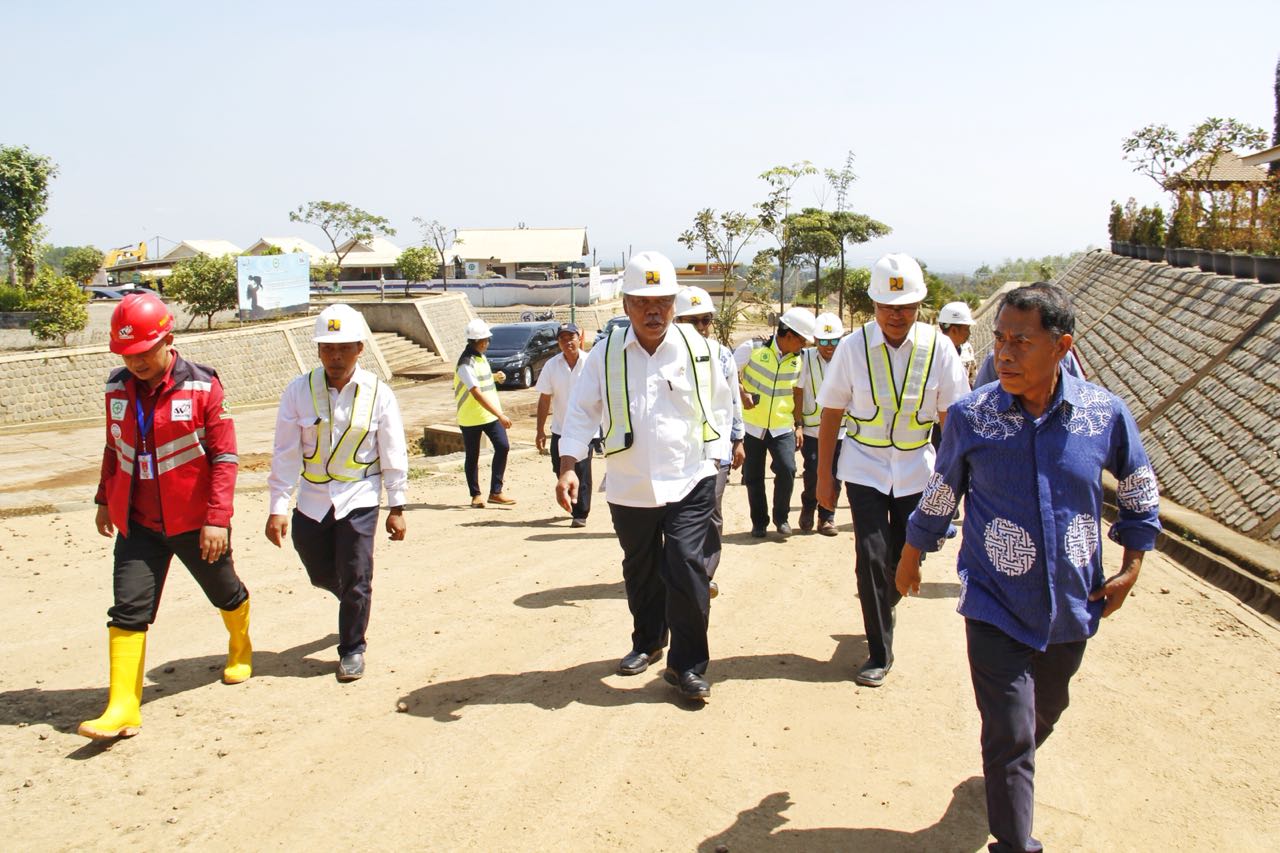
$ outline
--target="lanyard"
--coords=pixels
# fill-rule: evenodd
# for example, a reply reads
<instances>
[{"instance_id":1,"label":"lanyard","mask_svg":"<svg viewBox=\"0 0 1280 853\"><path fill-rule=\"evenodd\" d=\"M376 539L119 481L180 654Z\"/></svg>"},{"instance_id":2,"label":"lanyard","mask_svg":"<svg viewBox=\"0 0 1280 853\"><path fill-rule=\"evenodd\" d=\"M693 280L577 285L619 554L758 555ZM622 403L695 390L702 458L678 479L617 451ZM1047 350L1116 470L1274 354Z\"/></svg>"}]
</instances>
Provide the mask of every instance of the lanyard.
<instances>
[{"instance_id":1,"label":"lanyard","mask_svg":"<svg viewBox=\"0 0 1280 853\"><path fill-rule=\"evenodd\" d=\"M139 432L138 437L141 450L145 452L147 445L147 436L151 429L158 403L158 399L150 414L144 419L143 409L141 401L135 397L136 419Z\"/></svg>"}]
</instances>

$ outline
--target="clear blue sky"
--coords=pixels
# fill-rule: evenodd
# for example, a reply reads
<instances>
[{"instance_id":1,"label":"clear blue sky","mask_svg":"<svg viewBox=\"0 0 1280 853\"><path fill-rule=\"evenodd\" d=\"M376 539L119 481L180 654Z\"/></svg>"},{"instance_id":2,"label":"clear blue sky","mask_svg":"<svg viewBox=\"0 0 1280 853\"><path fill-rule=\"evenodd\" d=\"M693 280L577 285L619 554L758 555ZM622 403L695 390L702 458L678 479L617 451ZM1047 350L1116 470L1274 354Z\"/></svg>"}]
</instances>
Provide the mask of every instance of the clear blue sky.
<instances>
[{"instance_id":1,"label":"clear blue sky","mask_svg":"<svg viewBox=\"0 0 1280 853\"><path fill-rule=\"evenodd\" d=\"M615 259L629 246L667 251L679 262L693 258L675 239L701 207L748 209L765 194L760 171L799 159L838 169L850 149L857 157L851 207L893 225L895 233L854 253L864 263L889 250L910 252L940 271L969 271L982 262L1103 245L1110 199L1162 200L1156 187L1121 161L1120 139L1143 124L1162 121L1182 131L1207 116L1230 116L1272 129L1280 11L1278 2L991 3L739 2L566 3L260 2L252 3L10 2L4 12L0 144L26 144L59 164L47 222L53 244L119 245L159 235L175 240L221 238L246 246L259 236L297 235L322 243L318 230L288 222L287 212L310 199L344 200L392 219L400 246L418 241L414 215L460 227L585 225L602 259ZM801 206L824 200L816 180L796 190Z\"/></svg>"}]
</instances>

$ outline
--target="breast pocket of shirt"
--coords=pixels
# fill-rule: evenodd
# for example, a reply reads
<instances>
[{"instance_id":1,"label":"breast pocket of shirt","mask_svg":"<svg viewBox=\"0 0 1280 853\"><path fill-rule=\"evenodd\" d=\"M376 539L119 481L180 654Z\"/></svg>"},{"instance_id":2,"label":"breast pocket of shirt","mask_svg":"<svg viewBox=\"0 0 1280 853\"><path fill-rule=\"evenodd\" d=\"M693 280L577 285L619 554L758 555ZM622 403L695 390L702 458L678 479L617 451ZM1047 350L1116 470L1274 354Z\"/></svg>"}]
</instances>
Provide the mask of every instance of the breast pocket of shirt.
<instances>
[{"instance_id":1,"label":"breast pocket of shirt","mask_svg":"<svg viewBox=\"0 0 1280 853\"><path fill-rule=\"evenodd\" d=\"M657 379L658 398L662 400L661 411L654 413L666 415L656 418L657 438L662 444L670 446L673 451L683 450L696 428L700 431L702 417L696 396L698 392L687 370L672 370L659 375Z\"/></svg>"},{"instance_id":2,"label":"breast pocket of shirt","mask_svg":"<svg viewBox=\"0 0 1280 853\"><path fill-rule=\"evenodd\" d=\"M315 453L318 441L318 426L315 418L299 418L294 421L300 432L300 445L304 456L310 456Z\"/></svg>"},{"instance_id":3,"label":"breast pocket of shirt","mask_svg":"<svg viewBox=\"0 0 1280 853\"><path fill-rule=\"evenodd\" d=\"M848 410L855 419L868 420L874 416L877 406L869 377L860 375L854 378L852 385L852 397Z\"/></svg>"}]
</instances>

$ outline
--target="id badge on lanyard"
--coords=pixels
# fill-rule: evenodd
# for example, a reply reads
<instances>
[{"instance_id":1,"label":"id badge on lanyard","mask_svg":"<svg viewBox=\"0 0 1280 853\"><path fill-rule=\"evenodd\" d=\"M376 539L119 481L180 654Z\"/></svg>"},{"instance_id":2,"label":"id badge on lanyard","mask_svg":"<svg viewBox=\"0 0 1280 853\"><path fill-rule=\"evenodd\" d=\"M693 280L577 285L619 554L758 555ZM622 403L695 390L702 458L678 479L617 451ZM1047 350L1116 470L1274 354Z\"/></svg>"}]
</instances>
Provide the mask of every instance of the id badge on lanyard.
<instances>
[{"instance_id":1,"label":"id badge on lanyard","mask_svg":"<svg viewBox=\"0 0 1280 853\"><path fill-rule=\"evenodd\" d=\"M156 475L155 471L154 454L148 448L148 438L156 411L153 407L151 414L144 419L143 410L141 402L135 398L136 416L138 431L139 451L136 458L139 479L146 480L153 480Z\"/></svg>"}]
</instances>

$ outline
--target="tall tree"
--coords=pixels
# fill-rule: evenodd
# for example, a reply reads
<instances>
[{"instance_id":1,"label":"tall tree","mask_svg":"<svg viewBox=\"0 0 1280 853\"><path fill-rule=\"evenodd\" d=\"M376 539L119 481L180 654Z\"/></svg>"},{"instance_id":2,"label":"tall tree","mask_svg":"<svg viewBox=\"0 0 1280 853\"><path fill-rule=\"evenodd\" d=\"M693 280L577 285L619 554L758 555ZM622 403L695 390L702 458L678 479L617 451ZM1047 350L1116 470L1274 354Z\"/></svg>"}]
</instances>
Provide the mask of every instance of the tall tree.
<instances>
[{"instance_id":1,"label":"tall tree","mask_svg":"<svg viewBox=\"0 0 1280 853\"><path fill-rule=\"evenodd\" d=\"M439 256L434 248L427 246L406 248L397 259L396 267L405 278L405 297L409 296L411 285L416 282L429 281L434 275L439 265Z\"/></svg>"},{"instance_id":2,"label":"tall tree","mask_svg":"<svg viewBox=\"0 0 1280 853\"><path fill-rule=\"evenodd\" d=\"M26 288L35 281L37 268L38 248L41 232L40 220L47 211L49 181L57 175L57 166L50 158L33 153L25 146L8 147L0 145L0 238L10 259L9 268L10 281Z\"/></svg>"},{"instance_id":3,"label":"tall tree","mask_svg":"<svg viewBox=\"0 0 1280 853\"><path fill-rule=\"evenodd\" d=\"M802 177L815 174L817 170L807 159L787 166L776 166L758 176L771 187L766 200L757 204L761 228L772 235L777 244L776 257L779 269L779 315L785 310L787 268L789 261L789 222L792 189Z\"/></svg>"},{"instance_id":4,"label":"tall tree","mask_svg":"<svg viewBox=\"0 0 1280 853\"><path fill-rule=\"evenodd\" d=\"M89 283L102 267L104 256L102 252L92 246L74 247L62 260L62 268L65 274L69 276L77 283L83 286Z\"/></svg>"},{"instance_id":5,"label":"tall tree","mask_svg":"<svg viewBox=\"0 0 1280 853\"><path fill-rule=\"evenodd\" d=\"M805 207L800 213L790 215L789 240L789 255L797 261L808 260L814 270L814 277L810 287L804 289L806 293L812 291L815 300L814 313L820 313L822 301L821 286L821 263L826 258L836 257L840 250L839 241L831 227L831 214L827 211L817 208Z\"/></svg>"},{"instance_id":6,"label":"tall tree","mask_svg":"<svg viewBox=\"0 0 1280 853\"><path fill-rule=\"evenodd\" d=\"M36 314L31 327L32 333L41 340L60 339L63 346L67 345L69 335L85 328L88 322L88 312L86 306L90 296L68 276L60 275L48 267L42 267L31 285L29 306Z\"/></svg>"},{"instance_id":7,"label":"tall tree","mask_svg":"<svg viewBox=\"0 0 1280 853\"><path fill-rule=\"evenodd\" d=\"M387 219L370 213L344 202L314 201L301 206L289 214L290 221L308 224L320 228L331 244L337 266L340 270L342 262L354 247L355 242L369 240L376 236L393 236L396 232ZM346 251L340 251L339 246L346 244Z\"/></svg>"},{"instance_id":8,"label":"tall tree","mask_svg":"<svg viewBox=\"0 0 1280 853\"><path fill-rule=\"evenodd\" d=\"M678 237L679 242L692 250L701 249L706 257L712 260L718 265L722 280L720 302L714 321L717 338L727 345L741 313L744 301L752 292L752 282L759 280L759 274L753 280L749 275L745 280L738 274L739 256L760 232L760 222L747 214L735 211L726 211L718 215L712 208L706 208L696 213L692 227Z\"/></svg>"},{"instance_id":9,"label":"tall tree","mask_svg":"<svg viewBox=\"0 0 1280 853\"><path fill-rule=\"evenodd\" d=\"M166 293L176 301L185 306L193 317L201 315L206 318L207 328L211 329L213 317L219 311L236 309L238 302L238 280L236 259L234 255L227 255L217 259L203 253L178 262L165 283Z\"/></svg>"},{"instance_id":10,"label":"tall tree","mask_svg":"<svg viewBox=\"0 0 1280 853\"><path fill-rule=\"evenodd\" d=\"M436 249L439 256L443 290L447 292L447 276L449 263L445 253L451 246L463 243L463 239L457 237L457 229L448 227L436 220L428 221L419 217L414 217L413 221L421 228L424 240Z\"/></svg>"}]
</instances>

